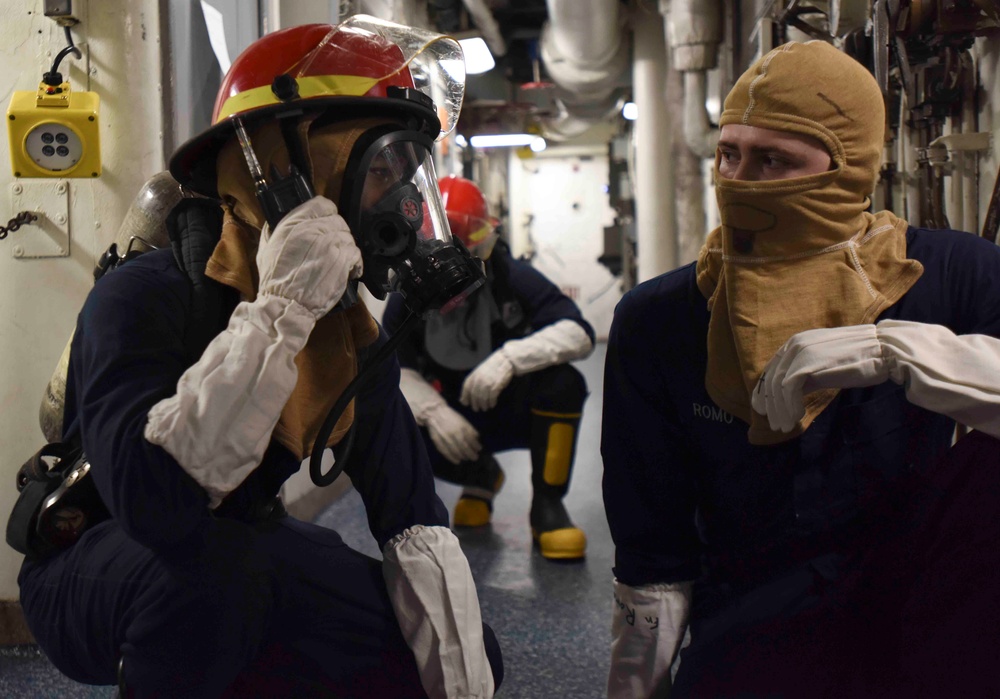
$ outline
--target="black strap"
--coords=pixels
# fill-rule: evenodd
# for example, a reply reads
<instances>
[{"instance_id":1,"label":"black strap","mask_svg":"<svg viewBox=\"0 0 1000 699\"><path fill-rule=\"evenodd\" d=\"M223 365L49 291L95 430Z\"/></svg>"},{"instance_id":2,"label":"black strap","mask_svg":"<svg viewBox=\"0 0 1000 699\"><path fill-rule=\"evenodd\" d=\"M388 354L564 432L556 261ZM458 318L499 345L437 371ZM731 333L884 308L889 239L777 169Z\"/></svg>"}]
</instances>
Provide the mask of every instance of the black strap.
<instances>
[{"instance_id":1,"label":"black strap","mask_svg":"<svg viewBox=\"0 0 1000 699\"><path fill-rule=\"evenodd\" d=\"M222 209L217 201L208 199L188 198L180 201L168 215L166 225L175 259L180 269L185 272L192 284L192 315L186 331L185 343L191 350L192 356L199 356L210 341L219 332L222 309L222 295L220 285L205 275L207 264L221 236L222 220Z\"/></svg>"}]
</instances>

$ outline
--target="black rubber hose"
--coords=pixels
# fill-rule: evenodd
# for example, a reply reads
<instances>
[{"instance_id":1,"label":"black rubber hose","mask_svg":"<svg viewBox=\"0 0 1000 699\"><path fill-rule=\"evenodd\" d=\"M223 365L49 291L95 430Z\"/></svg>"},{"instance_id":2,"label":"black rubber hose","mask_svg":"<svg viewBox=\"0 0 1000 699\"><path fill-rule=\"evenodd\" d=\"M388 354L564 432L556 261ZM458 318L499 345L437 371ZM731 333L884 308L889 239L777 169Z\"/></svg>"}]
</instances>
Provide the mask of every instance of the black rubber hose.
<instances>
[{"instance_id":1,"label":"black rubber hose","mask_svg":"<svg viewBox=\"0 0 1000 699\"><path fill-rule=\"evenodd\" d=\"M343 472L349 460L353 448L357 419L352 424L347 434L333 449L335 460L333 467L325 474L322 473L322 458L327 442L343 412L362 387L377 373L377 368L393 353L400 342L414 326L420 315L411 312L393 335L364 366L344 390L329 412L314 443L310 457L309 470L312 482L321 488L329 485Z\"/></svg>"}]
</instances>

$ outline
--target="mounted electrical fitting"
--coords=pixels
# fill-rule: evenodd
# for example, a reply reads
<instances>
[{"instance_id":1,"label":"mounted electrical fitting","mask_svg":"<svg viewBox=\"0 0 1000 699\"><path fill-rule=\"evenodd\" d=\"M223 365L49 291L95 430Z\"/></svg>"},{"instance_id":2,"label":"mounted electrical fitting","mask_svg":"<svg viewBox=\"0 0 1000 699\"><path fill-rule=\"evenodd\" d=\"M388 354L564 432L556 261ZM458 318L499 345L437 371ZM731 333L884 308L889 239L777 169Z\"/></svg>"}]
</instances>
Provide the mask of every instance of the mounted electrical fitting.
<instances>
[{"instance_id":1,"label":"mounted electrical fitting","mask_svg":"<svg viewBox=\"0 0 1000 699\"><path fill-rule=\"evenodd\" d=\"M37 91L15 91L8 106L7 121L12 172L15 177L98 177L101 173L99 126L99 97L96 92L84 91L74 92L58 70L60 61L72 52L78 59L81 54L73 43L69 25L63 24L68 45L59 52L48 72L44 73ZM68 14L70 2L63 0L62 4ZM46 14L51 3L46 3Z\"/></svg>"},{"instance_id":2,"label":"mounted electrical fitting","mask_svg":"<svg viewBox=\"0 0 1000 699\"><path fill-rule=\"evenodd\" d=\"M44 15L52 19L62 26L72 26L80 22L73 14L72 7L72 0L44 0Z\"/></svg>"}]
</instances>

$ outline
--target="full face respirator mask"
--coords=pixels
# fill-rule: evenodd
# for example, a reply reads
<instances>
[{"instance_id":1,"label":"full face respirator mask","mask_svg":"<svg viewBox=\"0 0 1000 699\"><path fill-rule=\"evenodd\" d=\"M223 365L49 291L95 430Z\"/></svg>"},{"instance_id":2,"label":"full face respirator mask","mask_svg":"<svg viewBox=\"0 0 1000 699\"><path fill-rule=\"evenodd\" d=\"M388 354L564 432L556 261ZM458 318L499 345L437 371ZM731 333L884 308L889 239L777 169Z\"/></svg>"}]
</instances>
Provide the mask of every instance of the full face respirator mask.
<instances>
[{"instance_id":1,"label":"full face respirator mask","mask_svg":"<svg viewBox=\"0 0 1000 699\"><path fill-rule=\"evenodd\" d=\"M348 160L338 208L346 220L364 260L364 273L360 280L374 297L382 301L388 293L400 293L408 309L419 316L435 310L446 314L486 282L482 267L457 237L452 236L441 201L432 156L433 141L424 133L389 124L368 130L356 141ZM269 176L263 173L243 124L234 126L266 221L274 228L288 212L315 195L303 147L293 118L281 118L281 131L291 163L286 174L273 169ZM430 102L419 92L399 89L399 98ZM338 308L346 307L357 301L353 287Z\"/></svg>"},{"instance_id":2,"label":"full face respirator mask","mask_svg":"<svg viewBox=\"0 0 1000 699\"><path fill-rule=\"evenodd\" d=\"M355 146L346 171L356 175L345 182L340 204L364 258L364 273L361 280L376 299L384 299L387 293L400 293L409 311L420 314L435 310L447 313L485 283L482 266L451 233L441 200L431 154L432 142L422 133L385 127L368 131Z\"/></svg>"}]
</instances>

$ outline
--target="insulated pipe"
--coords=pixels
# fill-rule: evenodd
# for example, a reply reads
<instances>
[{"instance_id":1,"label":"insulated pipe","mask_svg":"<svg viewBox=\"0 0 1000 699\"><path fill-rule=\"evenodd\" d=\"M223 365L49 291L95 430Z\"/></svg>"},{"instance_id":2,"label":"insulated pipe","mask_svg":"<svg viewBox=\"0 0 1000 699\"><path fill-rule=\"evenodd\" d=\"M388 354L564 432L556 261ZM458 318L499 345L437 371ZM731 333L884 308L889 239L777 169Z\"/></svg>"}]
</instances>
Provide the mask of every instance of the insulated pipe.
<instances>
[{"instance_id":1,"label":"insulated pipe","mask_svg":"<svg viewBox=\"0 0 1000 699\"><path fill-rule=\"evenodd\" d=\"M660 12L665 16L668 42L670 47L672 67L680 71L703 71L715 68L717 64L717 48L722 39L721 10L718 0L660 0Z\"/></svg>"},{"instance_id":2,"label":"insulated pipe","mask_svg":"<svg viewBox=\"0 0 1000 699\"><path fill-rule=\"evenodd\" d=\"M499 26L490 9L483 0L462 0L473 22L482 34L484 39L494 56L504 56L507 52L507 47Z\"/></svg>"},{"instance_id":3,"label":"insulated pipe","mask_svg":"<svg viewBox=\"0 0 1000 699\"><path fill-rule=\"evenodd\" d=\"M625 70L628 62L628 55L618 0L547 0L548 20L543 27L540 43L540 53L549 75L558 87L570 96L574 102L595 102L606 98L613 90L619 75Z\"/></svg>"},{"instance_id":4,"label":"insulated pipe","mask_svg":"<svg viewBox=\"0 0 1000 699\"><path fill-rule=\"evenodd\" d=\"M629 52L618 0L547 0L549 19L544 26L539 44L541 58L550 77L556 86L555 99L559 116L543 121L543 135L556 141L580 134L604 119L613 111L616 101L614 95L620 76L628 66Z\"/></svg>"},{"instance_id":5,"label":"insulated pipe","mask_svg":"<svg viewBox=\"0 0 1000 699\"><path fill-rule=\"evenodd\" d=\"M714 158L719 137L718 128L711 123L706 105L707 95L707 74L703 71L688 71L683 73L683 91L684 95L683 120L683 132L686 144L694 154L701 158Z\"/></svg>"},{"instance_id":6,"label":"insulated pipe","mask_svg":"<svg viewBox=\"0 0 1000 699\"><path fill-rule=\"evenodd\" d=\"M718 139L717 129L712 126L706 106L707 88L707 71L716 67L718 47L722 39L721 7L718 0L660 0L659 8L664 17L665 28L670 49L670 60L672 67L684 74L683 131L686 143L693 153L703 158L713 157Z\"/></svg>"},{"instance_id":7,"label":"insulated pipe","mask_svg":"<svg viewBox=\"0 0 1000 699\"><path fill-rule=\"evenodd\" d=\"M677 229L674 220L674 174L670 155L671 111L666 99L667 53L662 21L650 21L650 17L636 16L634 20L633 85L633 96L639 112L634 124L636 232L637 238L637 282L650 279L674 268L677 262Z\"/></svg>"}]
</instances>

